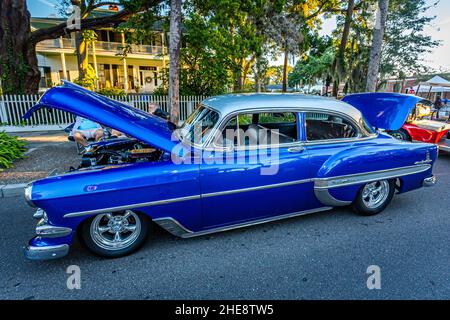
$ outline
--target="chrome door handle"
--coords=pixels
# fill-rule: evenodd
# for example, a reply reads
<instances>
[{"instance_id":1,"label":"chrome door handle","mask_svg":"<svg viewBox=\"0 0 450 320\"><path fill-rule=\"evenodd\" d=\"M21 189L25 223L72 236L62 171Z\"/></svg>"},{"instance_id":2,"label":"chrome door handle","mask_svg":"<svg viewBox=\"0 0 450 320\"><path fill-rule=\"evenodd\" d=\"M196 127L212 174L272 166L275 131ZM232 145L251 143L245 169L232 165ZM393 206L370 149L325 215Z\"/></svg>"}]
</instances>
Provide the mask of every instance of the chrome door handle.
<instances>
[{"instance_id":1,"label":"chrome door handle","mask_svg":"<svg viewBox=\"0 0 450 320\"><path fill-rule=\"evenodd\" d=\"M288 152L293 153L299 153L303 152L305 148L302 146L295 146L297 147L292 147L288 148Z\"/></svg>"}]
</instances>

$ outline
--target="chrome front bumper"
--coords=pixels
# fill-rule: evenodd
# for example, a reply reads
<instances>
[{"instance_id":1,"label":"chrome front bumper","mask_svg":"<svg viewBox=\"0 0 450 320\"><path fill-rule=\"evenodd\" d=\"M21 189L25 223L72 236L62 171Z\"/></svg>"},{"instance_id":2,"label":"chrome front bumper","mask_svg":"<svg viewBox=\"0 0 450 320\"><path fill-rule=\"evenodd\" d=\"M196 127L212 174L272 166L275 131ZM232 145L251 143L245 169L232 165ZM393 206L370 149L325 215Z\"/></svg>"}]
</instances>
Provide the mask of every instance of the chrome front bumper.
<instances>
[{"instance_id":1,"label":"chrome front bumper","mask_svg":"<svg viewBox=\"0 0 450 320\"><path fill-rule=\"evenodd\" d=\"M29 246L25 247L24 252L26 258L32 260L48 260L57 259L63 257L67 255L69 251L69 245L65 244L60 244L62 245L46 246L39 247L35 246Z\"/></svg>"},{"instance_id":2,"label":"chrome front bumper","mask_svg":"<svg viewBox=\"0 0 450 320\"><path fill-rule=\"evenodd\" d=\"M428 178L425 178L423 181L423 186L426 187L430 187L435 185L436 183L436 178L434 175Z\"/></svg>"}]
</instances>

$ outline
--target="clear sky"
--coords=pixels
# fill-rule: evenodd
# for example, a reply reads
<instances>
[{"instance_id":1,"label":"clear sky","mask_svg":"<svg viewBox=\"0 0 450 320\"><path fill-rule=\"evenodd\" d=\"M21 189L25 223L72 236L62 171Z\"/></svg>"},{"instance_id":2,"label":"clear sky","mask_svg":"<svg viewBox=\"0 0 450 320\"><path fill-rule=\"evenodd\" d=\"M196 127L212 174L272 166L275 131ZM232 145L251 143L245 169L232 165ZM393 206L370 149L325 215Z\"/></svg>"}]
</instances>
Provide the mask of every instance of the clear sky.
<instances>
[{"instance_id":1,"label":"clear sky","mask_svg":"<svg viewBox=\"0 0 450 320\"><path fill-rule=\"evenodd\" d=\"M426 33L432 36L434 39L442 41L442 45L438 48L434 49L433 53L425 56L424 59L427 65L437 70L441 69L445 71L450 71L450 0L440 0L439 4L435 7L429 10L429 15L435 15L436 17L432 26L426 28ZM55 5L59 0L27 0L28 6L32 16L41 17L45 17L53 14L57 16L57 12L55 9ZM329 33L334 27L334 21L327 21L323 27L323 33ZM272 64L282 64L281 57L277 60L272 62ZM432 5L437 0L427 0Z\"/></svg>"}]
</instances>

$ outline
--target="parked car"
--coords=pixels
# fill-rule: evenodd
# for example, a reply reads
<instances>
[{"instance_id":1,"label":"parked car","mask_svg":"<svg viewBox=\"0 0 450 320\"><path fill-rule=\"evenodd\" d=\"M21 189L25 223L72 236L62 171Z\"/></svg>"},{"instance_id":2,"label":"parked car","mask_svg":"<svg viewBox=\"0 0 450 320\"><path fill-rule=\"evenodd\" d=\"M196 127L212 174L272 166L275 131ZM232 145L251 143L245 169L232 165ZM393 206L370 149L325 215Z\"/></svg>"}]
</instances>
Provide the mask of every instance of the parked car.
<instances>
[{"instance_id":1,"label":"parked car","mask_svg":"<svg viewBox=\"0 0 450 320\"><path fill-rule=\"evenodd\" d=\"M24 251L28 259L53 259L67 255L75 232L90 251L105 257L118 257L131 253L143 244L154 223L176 236L187 238L331 209L335 207L351 205L356 212L363 215L374 215L386 208L396 192L401 193L435 184L432 168L437 156L437 147L433 144L414 144L397 140L373 128L396 129L400 127L402 108L398 105L418 103L414 97L396 94L386 95L371 94L353 97L353 102L366 99L369 103L355 107L347 103L322 97L291 94L245 94L218 96L206 99L178 129L161 119L66 82L65 85L48 90L37 105L27 112L26 117L42 107L64 110L93 120L132 136L141 143L157 150L161 155L148 161L130 162L88 167L33 182L25 189L25 196L29 204L37 208L34 218L39 219L36 229L36 237L32 238ZM386 104L371 103L381 97Z\"/></svg>"},{"instance_id":2,"label":"parked car","mask_svg":"<svg viewBox=\"0 0 450 320\"><path fill-rule=\"evenodd\" d=\"M413 97L419 100L417 104L410 104L406 103L401 106L404 110L405 118L401 127L395 130L388 130L387 132L395 138L400 140L416 142L423 142L437 144L440 150L443 151L450 152L450 140L447 139L447 136L450 131L450 124L442 121L431 120L432 110L432 103L419 97ZM382 95L384 94L378 94L379 103L381 104L386 103L384 98L391 94ZM343 99L351 104L355 98L361 95L352 95ZM367 99L362 99L360 103L378 103L375 101L367 101L371 98L367 95Z\"/></svg>"}]
</instances>

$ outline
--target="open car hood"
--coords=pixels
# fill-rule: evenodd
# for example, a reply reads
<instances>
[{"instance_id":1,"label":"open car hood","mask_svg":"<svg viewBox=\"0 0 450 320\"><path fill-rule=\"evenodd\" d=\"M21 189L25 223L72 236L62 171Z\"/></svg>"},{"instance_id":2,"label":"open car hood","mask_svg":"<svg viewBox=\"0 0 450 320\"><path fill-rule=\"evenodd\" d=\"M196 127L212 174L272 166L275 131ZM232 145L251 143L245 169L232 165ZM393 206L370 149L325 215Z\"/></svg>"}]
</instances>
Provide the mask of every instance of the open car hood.
<instances>
[{"instance_id":1,"label":"open car hood","mask_svg":"<svg viewBox=\"0 0 450 320\"><path fill-rule=\"evenodd\" d=\"M397 130L401 128L407 119L410 113L417 103L423 100L423 98L415 96L395 93L364 93L360 94L354 94L346 96L341 100L360 110L368 122L375 128L390 130Z\"/></svg>"},{"instance_id":2,"label":"open car hood","mask_svg":"<svg viewBox=\"0 0 450 320\"><path fill-rule=\"evenodd\" d=\"M34 106L22 117L27 120L34 112L44 107L57 109L72 113L112 128L133 137L154 147L170 153L180 141L172 140L172 131L176 128L173 124L160 118L114 100L110 99L69 82L64 81L64 85L55 87L50 89L42 96L37 105Z\"/></svg>"}]
</instances>

